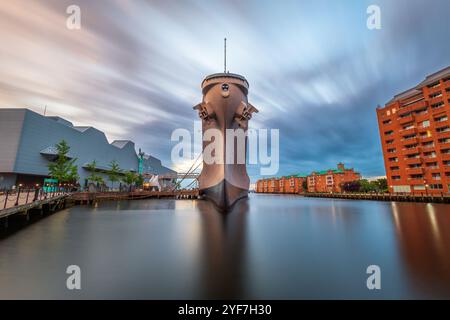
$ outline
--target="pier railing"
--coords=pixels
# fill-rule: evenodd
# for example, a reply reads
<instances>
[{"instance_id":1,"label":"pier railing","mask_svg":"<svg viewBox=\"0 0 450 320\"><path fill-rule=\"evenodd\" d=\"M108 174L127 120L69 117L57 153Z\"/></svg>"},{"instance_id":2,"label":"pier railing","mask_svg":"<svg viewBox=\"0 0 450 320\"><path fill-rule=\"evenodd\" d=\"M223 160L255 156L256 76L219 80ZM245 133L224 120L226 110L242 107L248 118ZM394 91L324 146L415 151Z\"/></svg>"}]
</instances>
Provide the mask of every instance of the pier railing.
<instances>
[{"instance_id":1,"label":"pier railing","mask_svg":"<svg viewBox=\"0 0 450 320\"><path fill-rule=\"evenodd\" d=\"M37 201L39 201L66 194L66 192L62 190L54 191L50 192L46 192L42 189L19 189L15 190L10 190L0 193L0 210L6 209L23 205L31 203Z\"/></svg>"}]
</instances>

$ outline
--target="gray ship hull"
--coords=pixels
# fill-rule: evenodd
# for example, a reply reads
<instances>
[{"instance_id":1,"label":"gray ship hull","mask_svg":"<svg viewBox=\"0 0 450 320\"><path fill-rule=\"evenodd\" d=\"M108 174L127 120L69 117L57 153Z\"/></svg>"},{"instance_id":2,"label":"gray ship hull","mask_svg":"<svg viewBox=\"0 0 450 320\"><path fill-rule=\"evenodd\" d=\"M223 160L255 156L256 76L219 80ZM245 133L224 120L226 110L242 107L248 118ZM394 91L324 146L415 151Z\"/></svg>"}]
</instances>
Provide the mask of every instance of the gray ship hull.
<instances>
[{"instance_id":1,"label":"gray ship hull","mask_svg":"<svg viewBox=\"0 0 450 320\"><path fill-rule=\"evenodd\" d=\"M202 82L203 101L193 108L199 110L199 115L202 120L202 126L203 136L209 129L221 133L220 141L214 141L215 145L219 146L214 154L219 158L217 162L206 161L206 157L211 156L205 151L212 149L208 147L214 140L203 141L203 168L199 178L199 193L211 201L222 211L227 211L239 200L248 196L248 192L250 181L246 169L246 138L244 134L239 137L233 138L232 149L228 149L226 138L228 129L245 133L248 129L248 121L253 113L258 111L247 101L248 83L244 77L235 74L223 73L209 76ZM234 157L230 160L227 156L227 152L233 152Z\"/></svg>"},{"instance_id":2,"label":"gray ship hull","mask_svg":"<svg viewBox=\"0 0 450 320\"><path fill-rule=\"evenodd\" d=\"M214 203L215 206L221 211L227 211L231 209L235 205L238 200L248 197L248 189L243 189L233 185L225 180L216 185L211 187L200 190L200 194L204 196L208 200Z\"/></svg>"}]
</instances>

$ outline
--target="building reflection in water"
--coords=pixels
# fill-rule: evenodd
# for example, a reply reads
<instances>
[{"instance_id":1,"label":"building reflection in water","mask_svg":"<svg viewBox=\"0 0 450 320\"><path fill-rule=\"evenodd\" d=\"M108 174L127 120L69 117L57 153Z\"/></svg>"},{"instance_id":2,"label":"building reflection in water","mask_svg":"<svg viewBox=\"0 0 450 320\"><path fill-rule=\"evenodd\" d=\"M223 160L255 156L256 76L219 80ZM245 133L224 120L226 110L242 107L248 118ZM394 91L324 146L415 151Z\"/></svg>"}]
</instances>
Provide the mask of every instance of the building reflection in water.
<instances>
[{"instance_id":1,"label":"building reflection in water","mask_svg":"<svg viewBox=\"0 0 450 320\"><path fill-rule=\"evenodd\" d=\"M111 202L102 202L98 207L76 206L39 220L15 233L11 230L0 242L0 298L73 298L74 293L66 288L66 267L71 264L79 264L85 277L83 290L77 294L76 298L115 299L256 299L345 299L354 298L361 299L450 298L450 224L449 205L433 204L338 200L269 195L250 195L250 199L238 202L233 211L226 215L218 213L208 201L163 199ZM371 264L378 264L382 270L382 290L376 293L366 288L366 267Z\"/></svg>"},{"instance_id":2,"label":"building reflection in water","mask_svg":"<svg viewBox=\"0 0 450 320\"><path fill-rule=\"evenodd\" d=\"M218 212L209 201L203 201L198 203L198 209L201 215L203 233L202 249L202 268L198 271L202 274L204 285L204 296L215 299L238 299L244 297L244 290L243 285L244 281L245 247L246 220L248 211L248 199L244 199L235 204L231 212L224 214Z\"/></svg>"},{"instance_id":3,"label":"building reflection in water","mask_svg":"<svg viewBox=\"0 0 450 320\"><path fill-rule=\"evenodd\" d=\"M442 204L428 204L424 205L415 203L392 203L392 214L397 233L397 237L400 251L405 267L412 285L425 296L450 296L450 218L448 205Z\"/></svg>"}]
</instances>

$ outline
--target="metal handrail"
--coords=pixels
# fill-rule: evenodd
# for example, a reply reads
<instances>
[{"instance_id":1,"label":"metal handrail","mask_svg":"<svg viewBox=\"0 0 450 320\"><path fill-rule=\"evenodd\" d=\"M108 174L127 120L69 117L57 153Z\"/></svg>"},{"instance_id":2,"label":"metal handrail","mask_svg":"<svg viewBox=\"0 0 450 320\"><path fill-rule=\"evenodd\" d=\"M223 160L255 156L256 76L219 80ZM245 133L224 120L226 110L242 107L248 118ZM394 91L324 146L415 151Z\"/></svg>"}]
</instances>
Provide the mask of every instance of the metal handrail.
<instances>
[{"instance_id":1,"label":"metal handrail","mask_svg":"<svg viewBox=\"0 0 450 320\"><path fill-rule=\"evenodd\" d=\"M0 203L0 210L12 206L8 206L8 202L10 204L14 201L14 206L25 205L33 202L55 197L61 195L68 194L68 192L64 190L59 190L48 192L46 192L42 189L20 189L15 190L10 190L0 194L0 196L4 196L3 203Z\"/></svg>"}]
</instances>

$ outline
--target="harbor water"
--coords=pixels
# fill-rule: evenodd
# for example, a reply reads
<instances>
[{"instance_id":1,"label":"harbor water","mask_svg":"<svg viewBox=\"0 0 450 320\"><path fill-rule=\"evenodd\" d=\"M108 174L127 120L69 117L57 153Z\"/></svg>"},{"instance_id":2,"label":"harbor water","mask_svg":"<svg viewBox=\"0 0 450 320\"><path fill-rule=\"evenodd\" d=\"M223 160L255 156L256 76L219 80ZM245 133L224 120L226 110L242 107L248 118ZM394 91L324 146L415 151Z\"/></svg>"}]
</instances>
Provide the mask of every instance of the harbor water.
<instances>
[{"instance_id":1,"label":"harbor water","mask_svg":"<svg viewBox=\"0 0 450 320\"><path fill-rule=\"evenodd\" d=\"M363 299L450 298L450 204L403 203L310 198L298 196L250 194L249 199L240 201L228 215L220 214L208 201L160 199L103 202L95 206L75 206L42 218L16 229L14 225L0 236L0 298L47 299L214 299L222 298L275 299ZM81 290L69 290L66 285L67 267L75 264L80 268ZM372 265L380 266L381 290L369 290L367 286L367 268Z\"/></svg>"}]
</instances>

